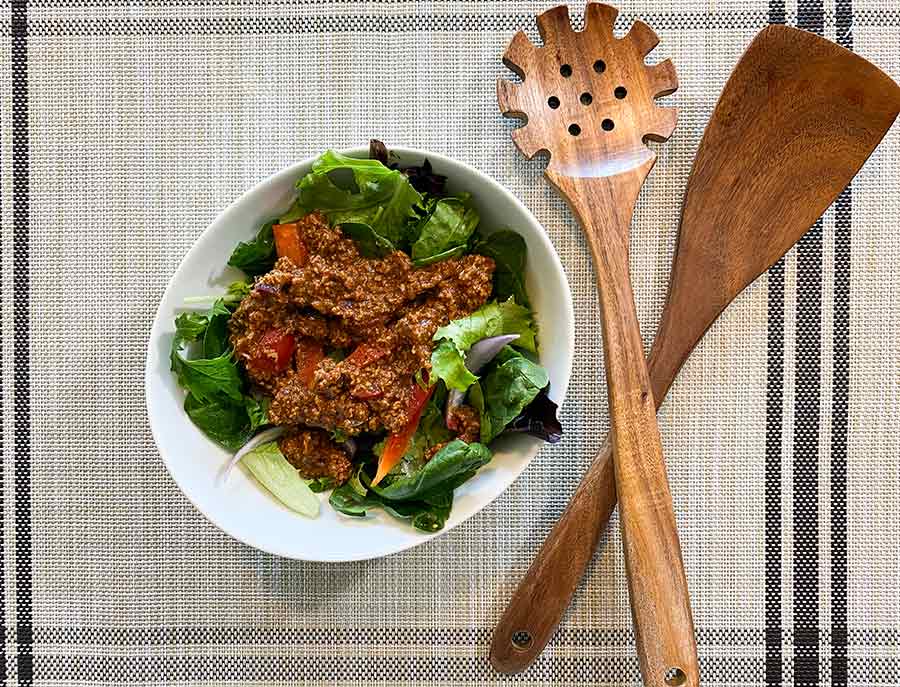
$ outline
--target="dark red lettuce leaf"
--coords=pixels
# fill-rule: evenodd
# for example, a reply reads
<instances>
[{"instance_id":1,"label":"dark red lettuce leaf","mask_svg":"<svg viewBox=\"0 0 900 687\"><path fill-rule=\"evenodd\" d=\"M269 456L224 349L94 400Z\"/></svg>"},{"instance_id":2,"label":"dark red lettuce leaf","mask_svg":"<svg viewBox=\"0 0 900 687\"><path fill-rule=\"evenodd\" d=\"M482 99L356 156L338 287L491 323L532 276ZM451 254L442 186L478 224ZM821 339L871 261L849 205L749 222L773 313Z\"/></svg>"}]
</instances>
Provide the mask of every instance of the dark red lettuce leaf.
<instances>
[{"instance_id":1,"label":"dark red lettuce leaf","mask_svg":"<svg viewBox=\"0 0 900 687\"><path fill-rule=\"evenodd\" d=\"M406 175L414 189L420 193L441 196L445 195L445 189L447 177L434 172L431 163L426 159L422 165L400 168L396 162L391 162L392 156L384 143L376 139L371 139L369 149L369 158L378 161L392 169L398 169Z\"/></svg>"},{"instance_id":2,"label":"dark red lettuce leaf","mask_svg":"<svg viewBox=\"0 0 900 687\"><path fill-rule=\"evenodd\" d=\"M505 432L517 432L529 434L537 437L549 443L558 443L561 439L563 430L560 422L557 417L558 406L548 397L549 386L540 392L530 404L506 427Z\"/></svg>"},{"instance_id":3,"label":"dark red lettuce leaf","mask_svg":"<svg viewBox=\"0 0 900 687\"><path fill-rule=\"evenodd\" d=\"M447 177L434 172L429 160L425 159L421 166L412 166L400 169L409 179L411 185L420 193L441 196L445 195L445 189Z\"/></svg>"}]
</instances>

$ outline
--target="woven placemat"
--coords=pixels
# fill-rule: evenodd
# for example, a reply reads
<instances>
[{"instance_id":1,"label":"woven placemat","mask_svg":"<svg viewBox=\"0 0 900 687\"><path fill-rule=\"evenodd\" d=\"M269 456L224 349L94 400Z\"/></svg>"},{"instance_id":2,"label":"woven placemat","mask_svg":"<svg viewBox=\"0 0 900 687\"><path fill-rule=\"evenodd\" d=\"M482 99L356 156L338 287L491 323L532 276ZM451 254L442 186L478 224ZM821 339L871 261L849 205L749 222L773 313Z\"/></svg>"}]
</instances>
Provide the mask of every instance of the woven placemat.
<instances>
[{"instance_id":1,"label":"woven placemat","mask_svg":"<svg viewBox=\"0 0 900 687\"><path fill-rule=\"evenodd\" d=\"M351 685L638 684L620 541L613 526L557 636L532 669L511 679L491 671L486 655L492 629L537 548L557 518L608 426L593 275L580 231L541 177L541 164L524 162L508 140L512 124L498 116L494 93L503 47L519 27L536 37L533 16L553 3L528 0L145 0L0 1L0 118L2 189L2 593L4 685ZM505 496L448 535L408 552L370 563L321 565L281 560L246 547L220 533L191 506L164 470L148 429L141 381L149 327L164 287L191 244L217 213L252 185L290 163L326 149L363 144L373 135L387 142L433 149L477 166L514 191L544 224L564 263L577 307L577 360L564 414L565 441L545 449ZM694 607L705 684L900 684L900 210L900 128L896 125L846 193L799 246L733 303L692 356L660 414ZM672 57L679 71L680 124L643 191L634 220L632 265L644 333L651 335L662 307L682 191L702 130L729 71L750 39L770 21L806 27L852 48L900 80L900 14L893 0L805 0L798 5L771 0L621 1L620 31L641 15L663 38L651 61Z\"/></svg>"}]
</instances>

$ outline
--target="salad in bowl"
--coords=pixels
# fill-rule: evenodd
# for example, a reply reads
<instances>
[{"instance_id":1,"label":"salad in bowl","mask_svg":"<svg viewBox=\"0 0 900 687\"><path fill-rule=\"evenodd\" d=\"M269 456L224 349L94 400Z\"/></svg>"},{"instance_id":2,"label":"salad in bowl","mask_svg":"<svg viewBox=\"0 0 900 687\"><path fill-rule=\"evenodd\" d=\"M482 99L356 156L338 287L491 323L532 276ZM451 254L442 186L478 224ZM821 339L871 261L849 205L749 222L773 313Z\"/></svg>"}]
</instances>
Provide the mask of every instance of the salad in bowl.
<instances>
[{"instance_id":1,"label":"salad in bowl","mask_svg":"<svg viewBox=\"0 0 900 687\"><path fill-rule=\"evenodd\" d=\"M209 479L224 490L237 473L302 519L320 517L323 500L339 519L367 522L381 512L413 531L436 533L450 521L455 495L515 437L533 437L530 442L558 442L562 432L551 390L551 374L541 365L541 338L526 280L529 241L513 228L484 224L474 197L435 171L427 159L404 165L375 140L367 158L326 151L296 177L289 206L234 244L218 269L235 278L218 293L183 296L170 305L168 364L184 417L226 456ZM152 350L148 362L148 406L154 415L150 377Z\"/></svg>"}]
</instances>

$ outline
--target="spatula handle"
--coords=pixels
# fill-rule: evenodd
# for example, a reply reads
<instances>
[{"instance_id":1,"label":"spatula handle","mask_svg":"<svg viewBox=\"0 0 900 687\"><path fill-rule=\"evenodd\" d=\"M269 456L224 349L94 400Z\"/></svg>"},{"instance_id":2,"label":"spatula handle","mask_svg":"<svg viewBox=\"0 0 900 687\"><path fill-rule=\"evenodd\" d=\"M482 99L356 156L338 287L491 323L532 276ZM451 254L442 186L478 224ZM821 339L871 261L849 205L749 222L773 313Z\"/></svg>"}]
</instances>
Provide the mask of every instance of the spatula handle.
<instances>
[{"instance_id":1,"label":"spatula handle","mask_svg":"<svg viewBox=\"0 0 900 687\"><path fill-rule=\"evenodd\" d=\"M656 417L656 412L630 280L628 261L628 238L633 207L643 179L653 162L644 168L611 177L577 178L547 175L567 200L581 223L590 247L599 288L616 483L620 506L620 519L636 641L645 686L659 687L678 685L699 686L699 672L690 602Z\"/></svg>"}]
</instances>

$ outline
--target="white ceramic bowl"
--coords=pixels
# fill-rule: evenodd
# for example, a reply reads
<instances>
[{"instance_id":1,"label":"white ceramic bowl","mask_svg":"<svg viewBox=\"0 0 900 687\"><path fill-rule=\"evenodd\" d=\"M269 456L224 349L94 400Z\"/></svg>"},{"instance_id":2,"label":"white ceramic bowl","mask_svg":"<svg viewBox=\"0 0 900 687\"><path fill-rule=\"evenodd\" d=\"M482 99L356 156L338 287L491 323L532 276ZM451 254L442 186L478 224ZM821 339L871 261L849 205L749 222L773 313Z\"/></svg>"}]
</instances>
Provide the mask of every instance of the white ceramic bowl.
<instances>
[{"instance_id":1,"label":"white ceramic bowl","mask_svg":"<svg viewBox=\"0 0 900 687\"><path fill-rule=\"evenodd\" d=\"M151 331L145 372L146 400L152 433L167 469L183 492L211 522L241 542L280 556L307 561L348 561L375 558L417 546L465 521L499 496L533 459L543 443L526 435L498 439L493 461L456 492L452 514L441 533L424 534L380 511L358 520L338 514L327 505L327 494L323 494L320 517L309 520L283 507L244 470L236 470L224 487L215 479L230 455L195 428L182 408L184 396L169 368L168 356L174 331L173 320L186 297L221 293L227 284L243 275L225 265L236 243L253 236L261 223L285 210L293 199L295 182L310 169L313 159L297 163L262 182L231 204L202 234L182 262L165 291ZM540 224L522 203L490 177L467 165L430 152L393 147L402 164L420 163L427 156L437 172L448 176L450 192L470 191L480 214L483 228L511 227L526 239L528 250L527 286L539 327L540 360L551 378L551 397L561 405L569 380L573 355L574 327L571 295L559 258ZM363 148L344 152L360 158L367 154Z\"/></svg>"}]
</instances>

